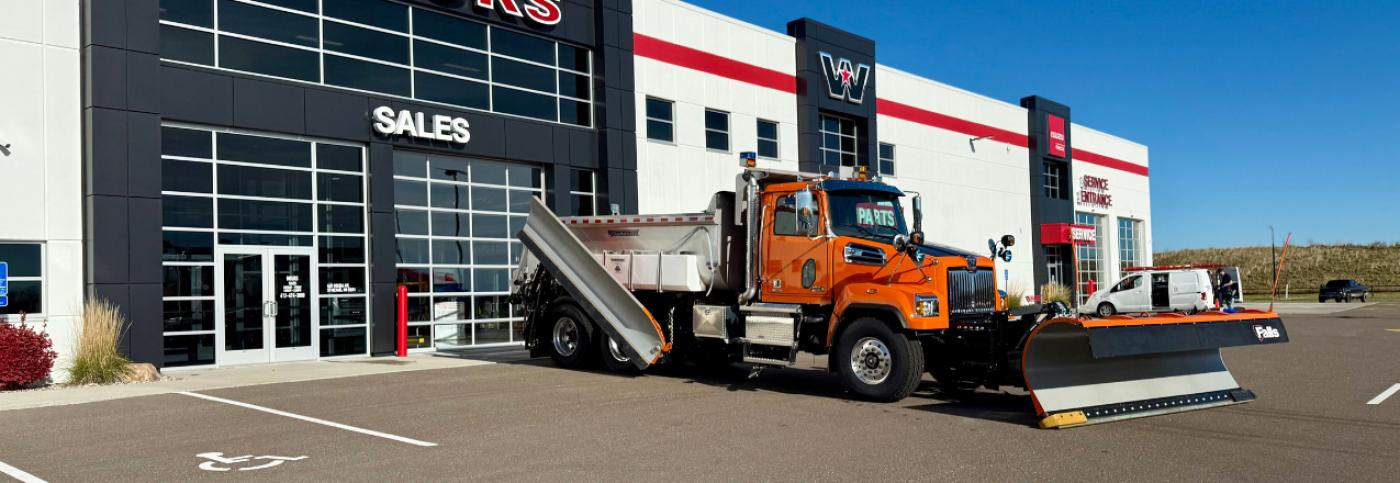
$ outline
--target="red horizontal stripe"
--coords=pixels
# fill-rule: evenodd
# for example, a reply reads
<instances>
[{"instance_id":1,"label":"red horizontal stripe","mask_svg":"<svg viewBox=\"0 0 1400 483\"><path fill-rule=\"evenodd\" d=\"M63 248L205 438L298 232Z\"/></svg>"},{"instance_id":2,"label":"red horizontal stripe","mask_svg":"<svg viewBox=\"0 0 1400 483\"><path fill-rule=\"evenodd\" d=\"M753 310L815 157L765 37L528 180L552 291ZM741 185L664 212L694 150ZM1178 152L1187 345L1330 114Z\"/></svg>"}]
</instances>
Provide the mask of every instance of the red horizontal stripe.
<instances>
[{"instance_id":1,"label":"red horizontal stripe","mask_svg":"<svg viewBox=\"0 0 1400 483\"><path fill-rule=\"evenodd\" d=\"M723 57L634 32L634 51L636 55L726 78L735 80L792 94L797 93L797 78L792 75Z\"/></svg>"},{"instance_id":2,"label":"red horizontal stripe","mask_svg":"<svg viewBox=\"0 0 1400 483\"><path fill-rule=\"evenodd\" d=\"M1144 176L1149 176L1149 167L1143 166L1118 159L1098 154L1079 148L1074 148L1071 155L1075 161L1081 161L1123 171Z\"/></svg>"},{"instance_id":3,"label":"red horizontal stripe","mask_svg":"<svg viewBox=\"0 0 1400 483\"><path fill-rule=\"evenodd\" d=\"M1028 147L1028 137L1024 134L1010 131L926 110L886 99L877 99L877 113L933 127L952 131L976 137L987 136L992 136L992 140L1020 147Z\"/></svg>"}]
</instances>

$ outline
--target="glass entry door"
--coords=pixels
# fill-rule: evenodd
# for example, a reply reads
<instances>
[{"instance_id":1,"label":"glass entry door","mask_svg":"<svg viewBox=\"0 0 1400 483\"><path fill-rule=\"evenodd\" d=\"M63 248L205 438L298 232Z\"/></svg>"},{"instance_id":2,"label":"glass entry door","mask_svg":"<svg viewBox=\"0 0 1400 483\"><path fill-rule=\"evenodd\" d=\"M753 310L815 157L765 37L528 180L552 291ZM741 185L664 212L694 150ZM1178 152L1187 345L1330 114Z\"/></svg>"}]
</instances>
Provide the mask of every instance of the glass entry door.
<instances>
[{"instance_id":1,"label":"glass entry door","mask_svg":"<svg viewBox=\"0 0 1400 483\"><path fill-rule=\"evenodd\" d=\"M217 363L222 365L315 359L317 352L315 336L317 324L315 271L312 265L314 253L310 248L264 247L220 247L216 277L219 285L217 307L219 325L216 343L219 349Z\"/></svg>"}]
</instances>

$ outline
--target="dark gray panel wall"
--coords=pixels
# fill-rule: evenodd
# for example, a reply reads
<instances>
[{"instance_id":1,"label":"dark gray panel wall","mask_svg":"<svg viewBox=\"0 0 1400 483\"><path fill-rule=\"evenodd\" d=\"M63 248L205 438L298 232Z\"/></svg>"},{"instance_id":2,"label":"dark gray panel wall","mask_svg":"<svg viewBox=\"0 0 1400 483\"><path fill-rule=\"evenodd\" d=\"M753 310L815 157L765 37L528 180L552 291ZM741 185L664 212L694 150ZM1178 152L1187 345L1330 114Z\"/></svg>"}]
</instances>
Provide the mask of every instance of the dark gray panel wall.
<instances>
[{"instance_id":1,"label":"dark gray panel wall","mask_svg":"<svg viewBox=\"0 0 1400 483\"><path fill-rule=\"evenodd\" d=\"M796 64L798 75L798 116L800 169L805 172L824 173L837 170L839 166L824 165L819 149L822 143L820 132L820 117L824 112L855 120L861 143L858 147L860 161L873 166L878 143L876 119L876 54L874 41L804 17L787 23L788 34L797 39ZM820 58L822 52L830 54L834 60L848 59L854 66L864 64L870 68L861 103L831 97L826 82L826 72Z\"/></svg>"},{"instance_id":2,"label":"dark gray panel wall","mask_svg":"<svg viewBox=\"0 0 1400 483\"><path fill-rule=\"evenodd\" d=\"M160 125L163 120L359 142L368 145L372 319L370 341L373 354L390 353L394 347L395 275L392 164L393 150L404 149L530 162L552 169L551 186L556 211L571 211L567 166L596 170L603 204L618 203L626 213L636 213L636 179L631 0L562 0L563 20L558 26L544 27L456 0L410 1L589 47L595 54L595 130L457 109L330 88L159 62L158 0L83 0L85 219L88 293L114 300L133 321L123 348L134 360L159 364L162 357L160 146ZM463 117L471 123L472 142L463 145L378 135L371 130L370 111L378 106Z\"/></svg>"},{"instance_id":3,"label":"dark gray panel wall","mask_svg":"<svg viewBox=\"0 0 1400 483\"><path fill-rule=\"evenodd\" d=\"M122 342L123 351L138 361L159 362L162 351L161 269L159 123L160 99L153 87L159 84L158 0L84 0L80 3L82 32L81 39L83 100L84 185L85 283L87 295L108 299L119 307L132 323Z\"/></svg>"},{"instance_id":4,"label":"dark gray panel wall","mask_svg":"<svg viewBox=\"0 0 1400 483\"><path fill-rule=\"evenodd\" d=\"M1048 272L1039 228L1041 224L1070 223L1074 221L1073 183L1072 156L1073 151L1070 107L1039 96L1030 96L1021 99L1021 106L1027 109L1029 132L1029 160L1032 225L1031 248L1034 259L1034 277L1037 288L1048 282ZM1060 163L1065 180L1062 184L1071 191L1067 192L1064 199L1046 198L1043 186L1044 165L1046 161ZM1066 155L1063 159L1049 154L1047 121L1049 114L1063 118L1065 123ZM1076 268L1071 260L1065 260L1065 270L1072 278ZM1071 293L1077 292L1077 283L1070 283Z\"/></svg>"}]
</instances>

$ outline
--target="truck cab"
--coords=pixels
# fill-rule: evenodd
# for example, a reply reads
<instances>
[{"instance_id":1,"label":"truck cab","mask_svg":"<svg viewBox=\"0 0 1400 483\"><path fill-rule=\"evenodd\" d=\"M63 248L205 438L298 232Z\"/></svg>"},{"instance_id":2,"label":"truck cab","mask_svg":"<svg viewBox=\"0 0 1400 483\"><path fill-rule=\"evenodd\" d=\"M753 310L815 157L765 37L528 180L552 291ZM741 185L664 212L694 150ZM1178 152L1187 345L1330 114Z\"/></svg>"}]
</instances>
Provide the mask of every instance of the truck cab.
<instances>
[{"instance_id":1,"label":"truck cab","mask_svg":"<svg viewBox=\"0 0 1400 483\"><path fill-rule=\"evenodd\" d=\"M876 181L828 179L770 184L762 192L762 206L773 208L764 213L761 241L763 263L761 297L763 302L828 306L837 320L853 314L875 314L904 330L939 330L949 328L952 315L989 315L999 307L992 259L970 253L922 246L923 235L916 221L913 231L905 219L902 199L907 196L897 188ZM832 324L822 342L826 345L833 343L839 324Z\"/></svg>"}]
</instances>

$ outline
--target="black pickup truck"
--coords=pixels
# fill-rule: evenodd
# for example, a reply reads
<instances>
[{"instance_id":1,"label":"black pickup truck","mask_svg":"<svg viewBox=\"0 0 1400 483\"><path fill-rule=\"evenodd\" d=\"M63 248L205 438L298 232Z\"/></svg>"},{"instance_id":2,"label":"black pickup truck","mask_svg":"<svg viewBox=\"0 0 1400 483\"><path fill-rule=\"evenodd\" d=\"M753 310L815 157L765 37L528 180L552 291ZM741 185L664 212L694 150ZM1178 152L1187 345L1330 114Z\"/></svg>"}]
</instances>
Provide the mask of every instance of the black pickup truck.
<instances>
[{"instance_id":1,"label":"black pickup truck","mask_svg":"<svg viewBox=\"0 0 1400 483\"><path fill-rule=\"evenodd\" d=\"M1338 302L1350 302L1354 299L1359 299L1362 303L1366 301L1370 291L1369 287L1354 280L1332 280L1323 285L1319 291L1319 303L1324 303L1329 299Z\"/></svg>"}]
</instances>

